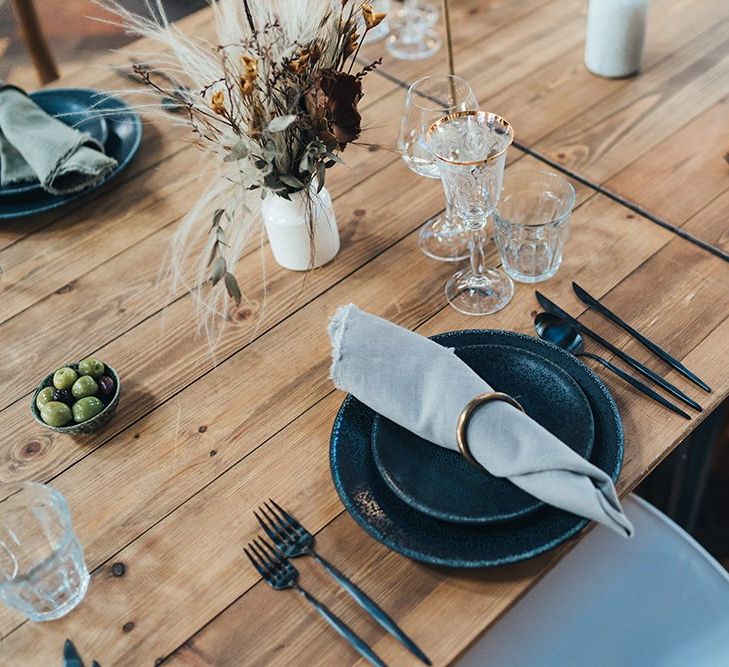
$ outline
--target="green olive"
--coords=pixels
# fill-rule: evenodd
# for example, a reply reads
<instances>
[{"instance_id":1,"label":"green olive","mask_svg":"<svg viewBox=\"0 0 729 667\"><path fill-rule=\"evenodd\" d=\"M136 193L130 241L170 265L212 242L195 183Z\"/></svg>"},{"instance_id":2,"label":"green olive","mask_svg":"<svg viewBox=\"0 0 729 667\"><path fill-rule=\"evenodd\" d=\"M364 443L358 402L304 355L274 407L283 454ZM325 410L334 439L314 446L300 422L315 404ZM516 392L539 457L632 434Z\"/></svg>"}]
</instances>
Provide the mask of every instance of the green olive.
<instances>
[{"instance_id":1,"label":"green olive","mask_svg":"<svg viewBox=\"0 0 729 667\"><path fill-rule=\"evenodd\" d=\"M43 405L54 399L53 398L54 388L52 387L45 387L37 394L35 403L37 408L40 410Z\"/></svg>"},{"instance_id":2,"label":"green olive","mask_svg":"<svg viewBox=\"0 0 729 667\"><path fill-rule=\"evenodd\" d=\"M53 378L53 384L58 389L70 389L74 383L78 379L78 375L76 371L69 367L64 367L55 371Z\"/></svg>"},{"instance_id":3,"label":"green olive","mask_svg":"<svg viewBox=\"0 0 729 667\"><path fill-rule=\"evenodd\" d=\"M95 379L103 375L105 371L105 367L104 363L94 358L88 358L83 360L79 364L79 371L81 375L88 375Z\"/></svg>"},{"instance_id":4,"label":"green olive","mask_svg":"<svg viewBox=\"0 0 729 667\"><path fill-rule=\"evenodd\" d=\"M60 427L69 423L72 418L72 414L71 410L66 404L56 401L49 401L40 408L41 417L43 421L51 426Z\"/></svg>"},{"instance_id":5,"label":"green olive","mask_svg":"<svg viewBox=\"0 0 729 667\"><path fill-rule=\"evenodd\" d=\"M86 421L98 415L104 408L103 404L96 396L89 396L82 398L73 404L72 409L73 417L74 421L78 423Z\"/></svg>"},{"instance_id":6,"label":"green olive","mask_svg":"<svg viewBox=\"0 0 729 667\"><path fill-rule=\"evenodd\" d=\"M98 390L98 385L95 379L89 375L83 375L76 380L71 389L71 392L74 398L79 399L89 396L92 396L96 394Z\"/></svg>"}]
</instances>

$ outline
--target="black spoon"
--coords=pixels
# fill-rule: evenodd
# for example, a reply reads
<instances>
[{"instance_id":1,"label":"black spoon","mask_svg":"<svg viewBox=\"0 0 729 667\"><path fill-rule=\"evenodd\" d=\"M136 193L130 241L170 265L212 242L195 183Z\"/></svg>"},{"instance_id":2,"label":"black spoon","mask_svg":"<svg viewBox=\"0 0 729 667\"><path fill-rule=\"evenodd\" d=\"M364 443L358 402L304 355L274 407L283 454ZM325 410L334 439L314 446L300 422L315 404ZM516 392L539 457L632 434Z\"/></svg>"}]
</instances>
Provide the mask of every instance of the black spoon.
<instances>
[{"instance_id":1,"label":"black spoon","mask_svg":"<svg viewBox=\"0 0 729 667\"><path fill-rule=\"evenodd\" d=\"M540 338L557 346L578 357L585 357L595 360L646 395L672 411L687 419L691 419L688 414L636 378L602 357L585 351L583 338L579 332L561 318L549 313L544 312L536 315L535 320L535 330Z\"/></svg>"}]
</instances>

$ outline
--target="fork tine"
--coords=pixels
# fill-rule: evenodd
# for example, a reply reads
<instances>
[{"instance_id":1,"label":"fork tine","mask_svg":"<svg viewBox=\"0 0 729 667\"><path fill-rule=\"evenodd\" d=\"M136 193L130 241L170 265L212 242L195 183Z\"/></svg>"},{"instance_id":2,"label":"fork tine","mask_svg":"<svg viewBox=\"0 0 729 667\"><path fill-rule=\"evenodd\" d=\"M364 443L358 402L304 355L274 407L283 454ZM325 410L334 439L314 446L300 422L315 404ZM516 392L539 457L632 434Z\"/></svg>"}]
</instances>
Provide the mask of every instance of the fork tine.
<instances>
[{"instance_id":1,"label":"fork tine","mask_svg":"<svg viewBox=\"0 0 729 667\"><path fill-rule=\"evenodd\" d=\"M253 555L249 552L247 548L244 548L244 552L255 568L264 579L268 579L268 574L266 569L264 569L263 565L259 563Z\"/></svg>"},{"instance_id":2,"label":"fork tine","mask_svg":"<svg viewBox=\"0 0 729 667\"><path fill-rule=\"evenodd\" d=\"M249 543L249 547L254 554L259 558L264 568L271 574L275 568L277 564L274 558L273 561L258 544L255 540L253 542Z\"/></svg>"},{"instance_id":3,"label":"fork tine","mask_svg":"<svg viewBox=\"0 0 729 667\"><path fill-rule=\"evenodd\" d=\"M296 537L294 529L287 522L284 518L277 514L275 510L267 503L263 503L265 505L259 508L264 515L273 523L277 530L283 537L286 540ZM275 519L270 519L272 515Z\"/></svg>"},{"instance_id":4,"label":"fork tine","mask_svg":"<svg viewBox=\"0 0 729 667\"><path fill-rule=\"evenodd\" d=\"M258 521L260 526L274 543L278 543L280 541L284 541L281 536L272 522L271 523L267 516L265 521L258 512L254 511L254 515ZM263 513L262 508L261 511Z\"/></svg>"},{"instance_id":5,"label":"fork tine","mask_svg":"<svg viewBox=\"0 0 729 667\"><path fill-rule=\"evenodd\" d=\"M273 499L269 498L269 502L285 517L288 522L294 529L298 530L302 529L302 525L290 514L274 501Z\"/></svg>"},{"instance_id":6,"label":"fork tine","mask_svg":"<svg viewBox=\"0 0 729 667\"><path fill-rule=\"evenodd\" d=\"M274 562L276 567L281 564L285 561L285 555L276 547L263 538L261 537L256 537L255 541L260 547L264 549L266 553L270 555Z\"/></svg>"}]
</instances>

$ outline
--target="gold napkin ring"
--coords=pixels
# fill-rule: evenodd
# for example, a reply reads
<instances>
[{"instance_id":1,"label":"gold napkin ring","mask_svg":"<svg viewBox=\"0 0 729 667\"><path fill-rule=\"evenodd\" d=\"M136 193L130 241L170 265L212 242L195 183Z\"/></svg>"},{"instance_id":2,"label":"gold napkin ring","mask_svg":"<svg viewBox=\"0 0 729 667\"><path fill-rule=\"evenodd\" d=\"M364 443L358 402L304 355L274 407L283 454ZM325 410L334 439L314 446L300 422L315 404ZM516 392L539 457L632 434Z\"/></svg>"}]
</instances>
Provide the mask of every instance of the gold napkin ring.
<instances>
[{"instance_id":1,"label":"gold napkin ring","mask_svg":"<svg viewBox=\"0 0 729 667\"><path fill-rule=\"evenodd\" d=\"M456 433L456 440L460 452L467 462L476 467L481 469L485 469L475 458L471 452L467 441L466 434L469 423L472 416L476 409L482 405L491 401L498 400L506 402L523 412L525 412L521 404L512 397L507 394L499 392L489 392L477 396L468 403L462 411L458 419Z\"/></svg>"}]
</instances>

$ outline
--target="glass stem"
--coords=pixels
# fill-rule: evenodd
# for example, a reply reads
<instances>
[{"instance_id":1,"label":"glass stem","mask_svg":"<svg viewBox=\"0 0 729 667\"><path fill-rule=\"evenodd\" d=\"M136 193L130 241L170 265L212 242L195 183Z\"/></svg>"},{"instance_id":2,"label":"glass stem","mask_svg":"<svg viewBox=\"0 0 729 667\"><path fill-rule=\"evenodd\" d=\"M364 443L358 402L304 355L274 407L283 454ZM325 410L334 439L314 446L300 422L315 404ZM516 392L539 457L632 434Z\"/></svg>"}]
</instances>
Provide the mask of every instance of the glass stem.
<instances>
[{"instance_id":1,"label":"glass stem","mask_svg":"<svg viewBox=\"0 0 729 667\"><path fill-rule=\"evenodd\" d=\"M443 234L455 234L463 231L463 227L456 213L452 198L446 194L446 206L443 218L443 222L440 226L439 232Z\"/></svg>"},{"instance_id":2,"label":"glass stem","mask_svg":"<svg viewBox=\"0 0 729 667\"><path fill-rule=\"evenodd\" d=\"M486 269L485 262L485 252L484 243L485 225L469 226L470 260L471 271L474 276L478 277L482 277Z\"/></svg>"}]
</instances>

